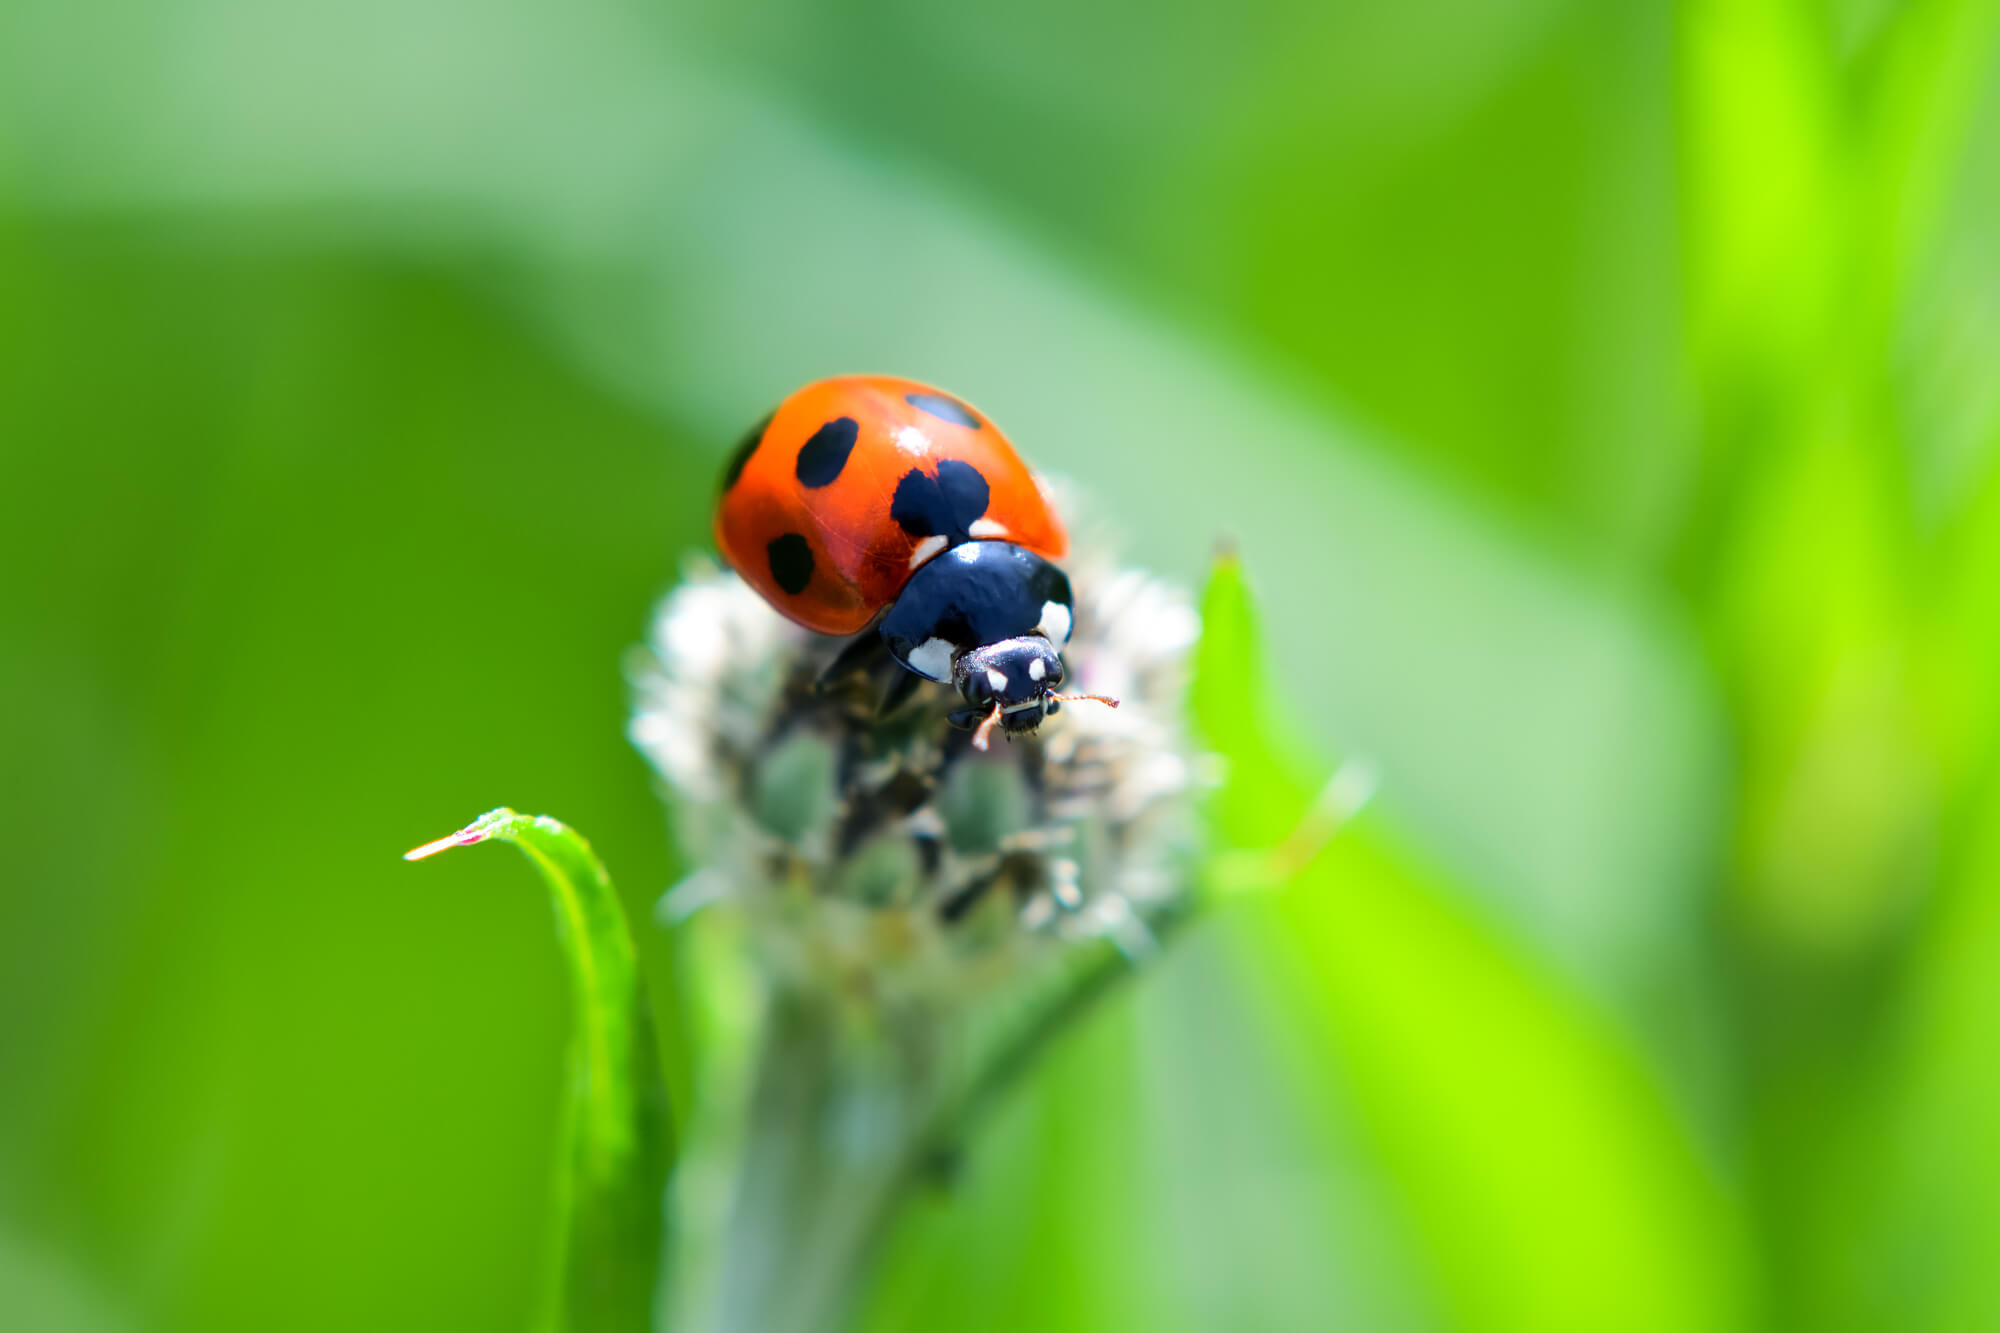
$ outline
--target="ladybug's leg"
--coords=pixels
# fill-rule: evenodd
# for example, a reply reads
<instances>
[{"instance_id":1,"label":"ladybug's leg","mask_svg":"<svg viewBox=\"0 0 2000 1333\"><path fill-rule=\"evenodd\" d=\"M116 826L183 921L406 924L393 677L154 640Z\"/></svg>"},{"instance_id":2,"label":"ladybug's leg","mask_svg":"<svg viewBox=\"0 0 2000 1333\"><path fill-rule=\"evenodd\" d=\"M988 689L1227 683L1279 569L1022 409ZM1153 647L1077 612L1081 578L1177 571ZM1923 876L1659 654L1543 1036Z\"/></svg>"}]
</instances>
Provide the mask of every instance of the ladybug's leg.
<instances>
[{"instance_id":1,"label":"ladybug's leg","mask_svg":"<svg viewBox=\"0 0 2000 1333\"><path fill-rule=\"evenodd\" d=\"M872 628L856 636L847 643L820 674L819 683L822 688L830 687L855 674L871 672L880 666L887 656L887 648L880 634Z\"/></svg>"},{"instance_id":2,"label":"ladybug's leg","mask_svg":"<svg viewBox=\"0 0 2000 1333\"><path fill-rule=\"evenodd\" d=\"M924 678L906 669L898 669L895 674L896 678L892 681L878 712L885 716L893 712L907 701L924 682Z\"/></svg>"},{"instance_id":3,"label":"ladybug's leg","mask_svg":"<svg viewBox=\"0 0 2000 1333\"><path fill-rule=\"evenodd\" d=\"M962 918L998 880L1002 872L1001 866L974 878L950 892L938 905L939 916L949 924Z\"/></svg>"},{"instance_id":4,"label":"ladybug's leg","mask_svg":"<svg viewBox=\"0 0 2000 1333\"><path fill-rule=\"evenodd\" d=\"M975 730L972 741L972 747L983 752L988 750L991 732L1001 723L1003 715L1002 706L997 702L992 705L991 711L979 724Z\"/></svg>"}]
</instances>

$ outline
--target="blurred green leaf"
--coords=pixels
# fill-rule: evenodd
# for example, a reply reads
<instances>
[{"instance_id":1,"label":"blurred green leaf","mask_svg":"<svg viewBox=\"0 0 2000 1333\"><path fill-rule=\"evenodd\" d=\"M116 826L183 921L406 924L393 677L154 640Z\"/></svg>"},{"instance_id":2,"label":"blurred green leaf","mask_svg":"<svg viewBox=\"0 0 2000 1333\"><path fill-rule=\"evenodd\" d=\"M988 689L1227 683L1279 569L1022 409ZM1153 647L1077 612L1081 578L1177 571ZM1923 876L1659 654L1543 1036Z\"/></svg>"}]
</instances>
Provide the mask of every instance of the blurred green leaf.
<instances>
[{"instance_id":1,"label":"blurred green leaf","mask_svg":"<svg viewBox=\"0 0 2000 1333\"><path fill-rule=\"evenodd\" d=\"M571 981L573 1007L568 1076L555 1173L548 1302L539 1327L565 1333L645 1329L650 1323L662 1228L662 1192L670 1158L656 1054L635 955L624 912L607 872L582 837L550 816L523 816L503 807L489 812L462 830L406 854L413 861L453 847L495 840L512 843L533 863L546 883Z\"/></svg>"},{"instance_id":2,"label":"blurred green leaf","mask_svg":"<svg viewBox=\"0 0 2000 1333\"><path fill-rule=\"evenodd\" d=\"M381 853L457 823L451 792L521 790L532 808L573 811L619 879L636 930L652 897L678 875L644 764L627 744L619 654L639 636L645 607L706 524L708 462L688 437L611 399L465 285L422 265L349 250L303 253L276 224L163 235L156 218L38 218L0 224L0 445L13 483L0 489L0 565L36 571L0 615L0 791L31 836L0 884L0 1008L24 1016L0 1043L0 1213L147 1327L195 1330L427 1333L520 1327L540 1285L569 983L538 891L496 894L485 857L441 858L415 894L408 868ZM644 946L641 961L663 1031L675 1023L676 980L667 950ZM300 856L299 811L339 807L341 822ZM477 601L504 571L506 615Z\"/></svg>"},{"instance_id":3,"label":"blurred green leaf","mask_svg":"<svg viewBox=\"0 0 2000 1333\"><path fill-rule=\"evenodd\" d=\"M38 1250L29 1238L6 1226L0 1226L0 1322L11 1328L40 1330L49 1333L132 1333L138 1326L125 1312L107 1307L102 1293L58 1255Z\"/></svg>"},{"instance_id":4,"label":"blurred green leaf","mask_svg":"<svg viewBox=\"0 0 2000 1333\"><path fill-rule=\"evenodd\" d=\"M1917 946L1920 963L1897 1044L1882 1062L1869 1064L1875 1094L1838 1121L1842 1141L1860 1161L1863 1188L1846 1199L1827 1197L1852 1186L1849 1172L1830 1182L1822 1195L1843 1224L1829 1237L1838 1247L1827 1259L1840 1268L1822 1278L1852 1313L1846 1326L1946 1330L2000 1327L2000 1179L2000 1063L1993 1056L2000 1024L2000 850L2000 771L1966 812L1965 860L1946 880L1937 916ZM1869 1137L1878 1122L1888 1131L1878 1143Z\"/></svg>"},{"instance_id":5,"label":"blurred green leaf","mask_svg":"<svg viewBox=\"0 0 2000 1333\"><path fill-rule=\"evenodd\" d=\"M1227 768L1213 809L1214 829L1223 848L1271 848L1290 833L1300 816L1312 761L1304 754L1298 731L1277 727L1271 719L1270 680L1241 561L1232 553L1217 561L1199 603L1203 629L1195 654L1189 712L1198 738Z\"/></svg>"},{"instance_id":6,"label":"blurred green leaf","mask_svg":"<svg viewBox=\"0 0 2000 1333\"><path fill-rule=\"evenodd\" d=\"M1442 1285L1441 1301L1461 1327L1481 1329L1722 1329L1745 1326L1752 1315L1742 1235L1730 1199L1624 1035L1467 907L1468 898L1376 818L1365 815L1294 879L1278 903L1284 930L1245 969L1276 971L1352 1101L1395 1186L1412 1209L1421 1244ZM1256 617L1240 566L1225 560L1203 599L1204 634L1191 705L1209 745L1228 763L1228 788L1215 829L1224 847L1269 847L1274 824L1305 808L1309 791L1281 758L1287 729L1260 703Z\"/></svg>"},{"instance_id":7,"label":"blurred green leaf","mask_svg":"<svg viewBox=\"0 0 2000 1333\"><path fill-rule=\"evenodd\" d=\"M1684 554L1691 599L1706 626L1738 739L1740 779L1724 888L1732 1028L1741 1035L1740 1102L1776 1323L1819 1328L1990 1326L1994 1179L1990 1082L1969 1057L1992 1015L1965 978L1990 972L1992 897L1978 811L1990 808L1992 761L1993 468L2000 418L1994 375L1994 165L2000 141L1994 45L2000 10L1991 0L1819 7L1780 0L1704 0L1684 13L1678 109L1685 139L1688 342L1700 401L1704 502L1690 511Z\"/></svg>"}]
</instances>

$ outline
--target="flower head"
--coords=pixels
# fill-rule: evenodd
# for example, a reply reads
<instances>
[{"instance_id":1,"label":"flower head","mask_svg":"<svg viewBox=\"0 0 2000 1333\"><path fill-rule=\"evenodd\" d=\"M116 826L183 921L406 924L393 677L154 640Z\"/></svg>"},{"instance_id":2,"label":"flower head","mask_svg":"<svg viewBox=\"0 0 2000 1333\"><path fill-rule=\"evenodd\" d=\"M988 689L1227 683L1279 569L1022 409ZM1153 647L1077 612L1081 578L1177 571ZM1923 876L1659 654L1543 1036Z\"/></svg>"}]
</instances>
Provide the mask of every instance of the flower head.
<instances>
[{"instance_id":1,"label":"flower head","mask_svg":"<svg viewBox=\"0 0 2000 1333\"><path fill-rule=\"evenodd\" d=\"M733 574L696 559L661 607L635 677L633 740L671 786L682 847L701 870L669 897L673 913L722 897L754 915L760 962L789 985L923 1003L1006 974L1023 957L1067 939L1109 937L1131 954L1149 943L1148 919L1172 907L1183 883L1194 769L1181 715L1184 664L1199 627L1187 596L1161 580L1084 553L1067 563L1076 595L1076 623L1066 651L1071 689L1120 699L1118 709L1070 703L1032 735L997 737L984 753L946 717L960 703L947 687L923 682L908 700L884 711L886 687L902 668L826 676L844 643L796 628Z\"/></svg>"}]
</instances>

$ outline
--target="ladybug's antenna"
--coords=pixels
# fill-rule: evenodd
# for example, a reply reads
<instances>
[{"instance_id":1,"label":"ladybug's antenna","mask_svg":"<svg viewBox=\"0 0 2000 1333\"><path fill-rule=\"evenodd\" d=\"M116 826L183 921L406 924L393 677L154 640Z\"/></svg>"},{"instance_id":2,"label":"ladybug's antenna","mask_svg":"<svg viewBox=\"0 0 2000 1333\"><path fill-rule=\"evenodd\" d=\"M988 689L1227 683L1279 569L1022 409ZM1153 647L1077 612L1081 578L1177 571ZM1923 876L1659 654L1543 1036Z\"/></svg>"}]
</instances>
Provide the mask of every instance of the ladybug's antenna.
<instances>
[{"instance_id":1,"label":"ladybug's antenna","mask_svg":"<svg viewBox=\"0 0 2000 1333\"><path fill-rule=\"evenodd\" d=\"M996 702L991 711L981 722L976 730L971 742L974 748L983 752L988 749L991 732L1000 723L1002 715L1002 706Z\"/></svg>"},{"instance_id":2,"label":"ladybug's antenna","mask_svg":"<svg viewBox=\"0 0 2000 1333\"><path fill-rule=\"evenodd\" d=\"M1108 696L1089 694L1073 694L1051 693L1049 697L1056 700L1067 703L1087 701L1100 703L1114 709L1119 708L1119 700Z\"/></svg>"}]
</instances>

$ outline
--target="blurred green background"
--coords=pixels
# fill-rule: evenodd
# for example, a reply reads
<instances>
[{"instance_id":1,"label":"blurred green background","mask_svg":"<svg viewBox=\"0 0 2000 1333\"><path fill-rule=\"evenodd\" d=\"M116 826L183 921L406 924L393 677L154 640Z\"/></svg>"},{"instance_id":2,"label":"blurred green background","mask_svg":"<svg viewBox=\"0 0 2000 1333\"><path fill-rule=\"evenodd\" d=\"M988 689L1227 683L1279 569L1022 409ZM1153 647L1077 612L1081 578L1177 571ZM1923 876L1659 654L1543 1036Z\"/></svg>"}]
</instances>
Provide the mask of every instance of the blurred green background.
<instances>
[{"instance_id":1,"label":"blurred green background","mask_svg":"<svg viewBox=\"0 0 2000 1333\"><path fill-rule=\"evenodd\" d=\"M533 1303L566 1001L540 890L497 851L408 868L396 854L499 802L558 814L593 838L639 920L678 872L650 774L625 743L621 657L705 530L715 468L745 424L806 378L865 369L936 380L991 411L1032 459L1075 480L1140 561L1194 583L1218 538L1234 537L1261 596L1278 683L1320 752L1371 755L1420 873L1356 863L1339 894L1248 905L1204 926L1074 1036L975 1142L960 1180L905 1217L864 1317L867 1328L1453 1329L2000 1328L2000 6L1989 0L1360 0L1199 5L732 4L9 0L0 10L0 795L9 814L0 935L0 1326L31 1330L516 1329ZM667 938L642 940L670 1006Z\"/></svg>"}]
</instances>

